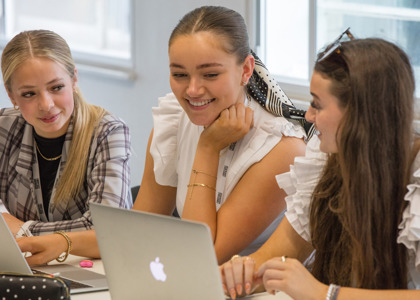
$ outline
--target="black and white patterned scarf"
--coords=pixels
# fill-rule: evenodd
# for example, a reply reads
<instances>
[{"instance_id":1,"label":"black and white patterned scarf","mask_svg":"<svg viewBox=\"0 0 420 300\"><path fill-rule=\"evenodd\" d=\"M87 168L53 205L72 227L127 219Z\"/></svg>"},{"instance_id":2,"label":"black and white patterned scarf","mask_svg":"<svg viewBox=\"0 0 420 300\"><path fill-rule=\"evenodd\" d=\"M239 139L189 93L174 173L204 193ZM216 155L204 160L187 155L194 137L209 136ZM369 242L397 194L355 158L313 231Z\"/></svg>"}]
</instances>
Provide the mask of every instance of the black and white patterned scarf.
<instances>
[{"instance_id":1,"label":"black and white patterned scarf","mask_svg":"<svg viewBox=\"0 0 420 300\"><path fill-rule=\"evenodd\" d=\"M306 142L311 138L315 131L314 124L310 123L305 120L305 115L306 111L304 110L297 109L292 102L279 86L277 82L256 54L252 50L251 53L255 59L255 67L252 75L247 85L247 91L250 96L257 101L268 111L275 115L284 117L288 119L299 121L303 127L307 135Z\"/></svg>"}]
</instances>

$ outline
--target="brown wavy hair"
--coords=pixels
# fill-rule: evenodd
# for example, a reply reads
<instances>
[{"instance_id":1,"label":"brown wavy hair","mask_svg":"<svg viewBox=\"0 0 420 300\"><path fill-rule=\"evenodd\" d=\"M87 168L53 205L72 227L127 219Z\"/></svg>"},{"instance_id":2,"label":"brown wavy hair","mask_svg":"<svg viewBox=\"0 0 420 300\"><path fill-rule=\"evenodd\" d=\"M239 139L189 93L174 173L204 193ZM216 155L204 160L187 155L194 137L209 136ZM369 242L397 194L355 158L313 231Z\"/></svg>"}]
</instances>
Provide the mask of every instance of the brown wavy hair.
<instances>
[{"instance_id":1,"label":"brown wavy hair","mask_svg":"<svg viewBox=\"0 0 420 300\"><path fill-rule=\"evenodd\" d=\"M331 81L331 93L339 99L339 105L345 112L337 133L338 152L330 155L320 180L314 191L310 214L311 239L316 252L312 268L313 275L322 282L362 288L381 289L407 289L407 255L405 247L397 242L398 228L405 205L404 197L408 181L411 158L413 107L415 83L412 70L408 57L399 47L381 39L370 38L343 42L340 51L315 64L315 71Z\"/></svg>"}]
</instances>

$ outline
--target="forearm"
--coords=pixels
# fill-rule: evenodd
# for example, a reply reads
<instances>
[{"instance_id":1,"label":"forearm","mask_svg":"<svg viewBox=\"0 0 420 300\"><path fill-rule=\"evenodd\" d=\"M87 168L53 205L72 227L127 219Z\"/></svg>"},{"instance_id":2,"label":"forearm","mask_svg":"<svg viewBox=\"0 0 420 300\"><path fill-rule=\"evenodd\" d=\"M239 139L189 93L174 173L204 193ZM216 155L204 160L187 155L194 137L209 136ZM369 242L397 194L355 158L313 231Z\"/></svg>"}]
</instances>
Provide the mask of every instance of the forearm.
<instances>
[{"instance_id":1,"label":"forearm","mask_svg":"<svg viewBox=\"0 0 420 300\"><path fill-rule=\"evenodd\" d=\"M285 217L280 224L276 230L262 247L254 253L250 255L256 262L256 270L266 261L272 258L276 257L285 256L295 258L303 262L309 257L313 250L312 246L298 235Z\"/></svg>"},{"instance_id":2,"label":"forearm","mask_svg":"<svg viewBox=\"0 0 420 300\"><path fill-rule=\"evenodd\" d=\"M203 145L199 143L194 160L189 182L182 218L206 223L210 228L214 240L217 232L217 216L215 198L218 166L219 162L219 151L207 145Z\"/></svg>"},{"instance_id":3,"label":"forearm","mask_svg":"<svg viewBox=\"0 0 420 300\"><path fill-rule=\"evenodd\" d=\"M97 243L96 234L94 230L86 230L88 231L72 232L66 233L72 242L72 249L70 253L74 255L89 257L94 258L99 258L100 256L99 247Z\"/></svg>"}]
</instances>

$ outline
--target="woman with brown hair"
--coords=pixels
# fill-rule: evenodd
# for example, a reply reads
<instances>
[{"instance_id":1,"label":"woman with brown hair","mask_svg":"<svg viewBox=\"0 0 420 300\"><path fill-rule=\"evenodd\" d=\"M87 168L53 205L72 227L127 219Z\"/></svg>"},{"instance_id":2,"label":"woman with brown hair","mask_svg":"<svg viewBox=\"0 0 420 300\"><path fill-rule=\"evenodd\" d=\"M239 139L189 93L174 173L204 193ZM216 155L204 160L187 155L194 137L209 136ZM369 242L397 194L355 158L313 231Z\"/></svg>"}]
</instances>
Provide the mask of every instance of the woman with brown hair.
<instances>
[{"instance_id":1,"label":"woman with brown hair","mask_svg":"<svg viewBox=\"0 0 420 300\"><path fill-rule=\"evenodd\" d=\"M380 39L359 39L343 42L339 39L320 54L316 62L310 88L313 100L306 116L307 120L313 122L319 132L318 137L309 142L306 157L295 159L295 165L290 172L277 177L279 186L288 192L286 217L269 240L256 253L244 258L236 257L221 267L226 291L233 297L249 293L260 284L269 292L283 291L295 299L419 299L420 292L405 289L420 289L419 254L420 235L416 224L420 219L420 213L418 209L420 155L413 159L419 150L412 131L414 90L415 85L411 66L405 53L395 45ZM308 257L313 252L314 256L308 261ZM301 264L306 260L307 267Z\"/></svg>"}]
</instances>

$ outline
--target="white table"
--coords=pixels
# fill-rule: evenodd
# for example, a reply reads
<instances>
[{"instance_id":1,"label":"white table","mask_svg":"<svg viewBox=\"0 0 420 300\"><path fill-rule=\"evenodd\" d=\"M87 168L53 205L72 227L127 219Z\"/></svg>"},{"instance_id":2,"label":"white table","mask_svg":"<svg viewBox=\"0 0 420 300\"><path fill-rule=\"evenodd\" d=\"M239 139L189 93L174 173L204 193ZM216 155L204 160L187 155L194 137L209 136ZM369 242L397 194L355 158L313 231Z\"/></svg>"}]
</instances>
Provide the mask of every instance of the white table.
<instances>
[{"instance_id":1,"label":"white table","mask_svg":"<svg viewBox=\"0 0 420 300\"><path fill-rule=\"evenodd\" d=\"M109 291L102 291L98 292L79 294L73 295L71 297L72 300L111 300ZM293 300L289 296L281 292L279 292L274 296L267 293L263 293L246 297L240 299L264 300ZM86 268L86 270L89 270L103 274L105 274L104 268L101 259L91 259L94 263L92 268ZM79 262L86 258L75 256L70 255L66 262L67 263L79 267Z\"/></svg>"}]
</instances>

